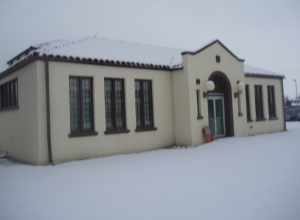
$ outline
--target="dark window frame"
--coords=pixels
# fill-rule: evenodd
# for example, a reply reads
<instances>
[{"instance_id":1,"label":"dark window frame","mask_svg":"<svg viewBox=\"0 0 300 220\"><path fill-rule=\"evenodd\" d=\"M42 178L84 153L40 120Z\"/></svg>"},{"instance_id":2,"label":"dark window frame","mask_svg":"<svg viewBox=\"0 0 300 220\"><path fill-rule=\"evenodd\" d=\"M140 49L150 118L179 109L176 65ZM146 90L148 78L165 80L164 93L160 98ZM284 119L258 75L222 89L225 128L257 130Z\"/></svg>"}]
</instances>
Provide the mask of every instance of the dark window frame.
<instances>
[{"instance_id":1,"label":"dark window frame","mask_svg":"<svg viewBox=\"0 0 300 220\"><path fill-rule=\"evenodd\" d=\"M201 91L198 87L196 90L196 97L197 113L197 118L198 120L203 119L202 111L201 106Z\"/></svg>"},{"instance_id":2,"label":"dark window frame","mask_svg":"<svg viewBox=\"0 0 300 220\"><path fill-rule=\"evenodd\" d=\"M10 111L19 109L19 103L18 84L18 79L16 78L11 80L10 80L0 85L0 112L3 111Z\"/></svg>"},{"instance_id":3,"label":"dark window frame","mask_svg":"<svg viewBox=\"0 0 300 220\"><path fill-rule=\"evenodd\" d=\"M135 96L136 116L136 127L135 131L145 131L158 130L155 126L154 114L153 95L153 81L150 79L135 79L134 84L135 92ZM148 126L146 122L145 111L145 106L149 105L148 111L149 113L149 124ZM148 82L148 102L150 103L145 103L145 96L144 92L145 90L145 86ZM139 84L139 91L137 91L137 84ZM140 106L138 106L138 104L137 100L139 100ZM140 111L137 111L139 107ZM138 120L139 122L140 120L140 126L139 124Z\"/></svg>"},{"instance_id":4,"label":"dark window frame","mask_svg":"<svg viewBox=\"0 0 300 220\"><path fill-rule=\"evenodd\" d=\"M127 133L131 132L127 129L127 123L126 102L125 82L125 78L119 78L105 77L104 80L104 89L105 109L105 113L106 129L104 133L107 134L112 134ZM115 85L117 81L121 81L121 101L120 99L121 105L121 113L122 127L118 127L117 124L116 102ZM111 99L110 97L109 103L107 103L106 85L106 81L110 81L111 82L110 95ZM110 128L108 125L108 119L111 120L112 125ZM107 104L110 104L109 108L111 112L107 112L108 108ZM108 118L109 116L110 114L110 118Z\"/></svg>"},{"instance_id":5,"label":"dark window frame","mask_svg":"<svg viewBox=\"0 0 300 220\"><path fill-rule=\"evenodd\" d=\"M256 115L256 121L263 121L265 120L264 105L264 101L263 86L261 85L255 85L255 99Z\"/></svg>"},{"instance_id":6,"label":"dark window frame","mask_svg":"<svg viewBox=\"0 0 300 220\"><path fill-rule=\"evenodd\" d=\"M70 132L69 137L94 136L93 135L99 134L95 131L95 127L94 106L94 81L93 77L89 76L69 76L69 84L70 112ZM84 124L83 113L83 108L84 108L83 104L83 100L82 81L87 79L90 80L90 94L91 102L89 107L91 116L91 128L85 129L83 125ZM72 109L71 100L71 79L75 79L78 80L78 96L76 97L79 104L78 108L79 108L78 112L79 128L75 129L72 128L72 124L71 107Z\"/></svg>"},{"instance_id":7,"label":"dark window frame","mask_svg":"<svg viewBox=\"0 0 300 220\"><path fill-rule=\"evenodd\" d=\"M246 84L245 87L245 91L246 105L247 121L250 122L252 122L251 109L251 101L250 96L251 98L250 92L250 88L249 84Z\"/></svg>"},{"instance_id":8,"label":"dark window frame","mask_svg":"<svg viewBox=\"0 0 300 220\"><path fill-rule=\"evenodd\" d=\"M269 115L269 120L273 120L277 119L276 103L275 92L275 86L273 85L268 85L267 87L268 99Z\"/></svg>"}]
</instances>

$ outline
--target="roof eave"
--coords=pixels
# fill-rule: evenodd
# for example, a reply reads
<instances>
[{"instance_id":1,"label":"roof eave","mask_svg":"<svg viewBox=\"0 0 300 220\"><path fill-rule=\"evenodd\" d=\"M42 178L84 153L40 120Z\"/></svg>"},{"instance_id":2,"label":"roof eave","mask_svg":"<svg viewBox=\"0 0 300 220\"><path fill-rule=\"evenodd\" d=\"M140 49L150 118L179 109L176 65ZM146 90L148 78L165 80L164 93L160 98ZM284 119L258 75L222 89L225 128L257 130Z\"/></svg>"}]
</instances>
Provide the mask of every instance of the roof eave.
<instances>
[{"instance_id":1,"label":"roof eave","mask_svg":"<svg viewBox=\"0 0 300 220\"><path fill-rule=\"evenodd\" d=\"M247 77L262 78L268 78L279 79L283 79L286 77L283 75L271 74L255 73L247 73L249 72L245 73L246 78Z\"/></svg>"},{"instance_id":2,"label":"roof eave","mask_svg":"<svg viewBox=\"0 0 300 220\"><path fill-rule=\"evenodd\" d=\"M125 67L130 68L145 69L165 71L171 71L178 70L184 68L181 66L175 66L173 67L165 65L153 64L142 63L134 62L118 61L112 60L98 59L88 58L84 58L69 56L64 56L48 54L42 54L42 55L36 52L35 52L30 55L22 60L11 66L5 70L1 73L0 74L0 79L2 79L19 69L32 62L38 60L58 62L62 62L80 64L84 64L97 65L117 67Z\"/></svg>"},{"instance_id":3,"label":"roof eave","mask_svg":"<svg viewBox=\"0 0 300 220\"><path fill-rule=\"evenodd\" d=\"M19 60L22 56L27 55L32 51L38 49L35 47L31 46L29 47L15 56L9 60L7 62L8 65L12 65L14 61Z\"/></svg>"}]
</instances>

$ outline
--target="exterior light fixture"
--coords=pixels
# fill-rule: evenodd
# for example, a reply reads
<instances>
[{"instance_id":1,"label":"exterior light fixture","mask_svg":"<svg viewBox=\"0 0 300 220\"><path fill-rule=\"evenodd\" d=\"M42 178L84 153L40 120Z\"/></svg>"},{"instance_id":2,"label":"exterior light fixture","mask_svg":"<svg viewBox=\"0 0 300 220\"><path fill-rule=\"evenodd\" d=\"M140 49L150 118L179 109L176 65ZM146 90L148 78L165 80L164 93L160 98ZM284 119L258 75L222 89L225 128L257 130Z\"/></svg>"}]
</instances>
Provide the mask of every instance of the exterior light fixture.
<instances>
[{"instance_id":1,"label":"exterior light fixture","mask_svg":"<svg viewBox=\"0 0 300 220\"><path fill-rule=\"evenodd\" d=\"M242 93L245 86L243 82L239 82L238 85L238 90L241 94Z\"/></svg>"},{"instance_id":2,"label":"exterior light fixture","mask_svg":"<svg viewBox=\"0 0 300 220\"><path fill-rule=\"evenodd\" d=\"M238 98L241 93L242 95L243 90L245 86L243 82L240 82L238 79L237 84L237 90L234 94L234 97L237 98Z\"/></svg>"},{"instance_id":3,"label":"exterior light fixture","mask_svg":"<svg viewBox=\"0 0 300 220\"><path fill-rule=\"evenodd\" d=\"M205 87L206 85L206 90L207 91L203 92L203 97L206 98L208 94L209 91L213 91L215 88L215 83L213 81L209 80L208 82L207 80Z\"/></svg>"}]
</instances>

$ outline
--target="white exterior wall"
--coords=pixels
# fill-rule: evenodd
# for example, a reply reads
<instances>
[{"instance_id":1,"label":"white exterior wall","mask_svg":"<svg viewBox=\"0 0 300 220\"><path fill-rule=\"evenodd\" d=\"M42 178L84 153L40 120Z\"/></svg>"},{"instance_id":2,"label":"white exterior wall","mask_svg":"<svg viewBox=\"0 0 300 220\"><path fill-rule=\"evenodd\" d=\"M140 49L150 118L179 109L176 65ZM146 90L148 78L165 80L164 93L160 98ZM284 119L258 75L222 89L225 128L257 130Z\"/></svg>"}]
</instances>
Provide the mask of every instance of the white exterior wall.
<instances>
[{"instance_id":1,"label":"white exterior wall","mask_svg":"<svg viewBox=\"0 0 300 220\"><path fill-rule=\"evenodd\" d=\"M66 160L79 159L122 153L136 152L174 145L175 143L173 117L173 98L172 89L171 72L165 71L148 70L129 68L66 63L54 62L49 62L50 82L51 137L52 143L53 158L54 162L61 162ZM89 76L93 77L94 87L94 107L95 129L99 134L95 136L79 137L69 137L70 129L69 80L69 76ZM108 135L104 134L106 127L105 114L104 77L125 78L125 94L127 127L131 132L122 134L112 134ZM135 101L135 90L134 79L148 79L152 80L153 93L154 123L158 130L154 131L135 132L136 124Z\"/></svg>"},{"instance_id":2,"label":"white exterior wall","mask_svg":"<svg viewBox=\"0 0 300 220\"><path fill-rule=\"evenodd\" d=\"M43 66L41 62L34 62L16 71L0 81L0 85L6 82L17 78L18 82L18 98L19 108L14 110L4 111L0 112L0 150L8 152L9 156L14 159L33 164L44 164L48 163L46 136L45 111L43 102L45 102L44 89L45 82L44 81Z\"/></svg>"},{"instance_id":3,"label":"white exterior wall","mask_svg":"<svg viewBox=\"0 0 300 220\"><path fill-rule=\"evenodd\" d=\"M191 131L190 114L190 103L189 96L188 81L188 77L186 72L186 68L182 69L184 70L179 70L172 72L172 82L174 106L173 105L174 117L175 143L178 145L191 145L192 135Z\"/></svg>"},{"instance_id":4,"label":"white exterior wall","mask_svg":"<svg viewBox=\"0 0 300 220\"><path fill-rule=\"evenodd\" d=\"M246 77L245 83L249 85L250 100L251 112L250 110L252 122L246 122L247 132L248 135L254 135L258 134L276 132L284 130L284 117L283 106L284 104L282 98L282 90L281 79L262 78ZM255 91L254 86L256 85L262 85L263 91L263 104L265 120L263 121L256 121L255 95ZM275 88L275 95L276 113L277 119L271 120L269 118L268 100L267 87L269 85L273 85Z\"/></svg>"}]
</instances>

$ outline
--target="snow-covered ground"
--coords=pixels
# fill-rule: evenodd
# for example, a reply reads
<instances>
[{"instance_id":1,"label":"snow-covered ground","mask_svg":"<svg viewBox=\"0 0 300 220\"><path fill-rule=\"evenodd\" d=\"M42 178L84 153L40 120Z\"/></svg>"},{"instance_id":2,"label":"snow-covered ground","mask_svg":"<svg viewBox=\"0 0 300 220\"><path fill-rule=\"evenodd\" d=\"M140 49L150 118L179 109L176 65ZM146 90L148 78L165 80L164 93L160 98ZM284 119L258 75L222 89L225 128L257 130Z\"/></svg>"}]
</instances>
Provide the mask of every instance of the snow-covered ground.
<instances>
[{"instance_id":1,"label":"snow-covered ground","mask_svg":"<svg viewBox=\"0 0 300 220\"><path fill-rule=\"evenodd\" d=\"M226 138L218 140L213 143L194 148L184 149L159 150L150 152L71 162L55 166L33 166L17 164L4 160L0 160L0 220L24 219L29 220L62 219L66 220L89 219L120 219L124 220L159 219L198 219L259 220L281 220L300 219L300 123L288 123L289 131L280 133L252 137L236 138Z\"/></svg>"}]
</instances>

